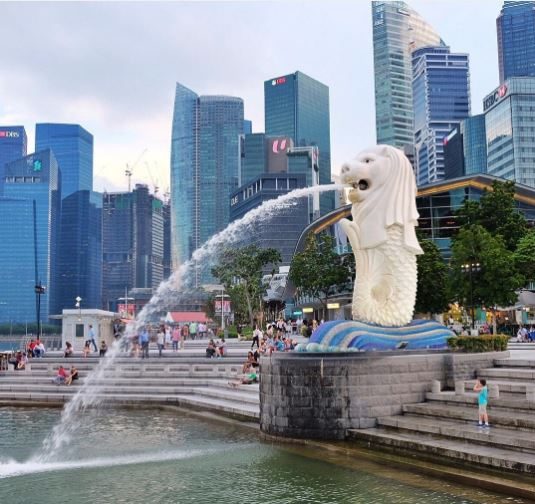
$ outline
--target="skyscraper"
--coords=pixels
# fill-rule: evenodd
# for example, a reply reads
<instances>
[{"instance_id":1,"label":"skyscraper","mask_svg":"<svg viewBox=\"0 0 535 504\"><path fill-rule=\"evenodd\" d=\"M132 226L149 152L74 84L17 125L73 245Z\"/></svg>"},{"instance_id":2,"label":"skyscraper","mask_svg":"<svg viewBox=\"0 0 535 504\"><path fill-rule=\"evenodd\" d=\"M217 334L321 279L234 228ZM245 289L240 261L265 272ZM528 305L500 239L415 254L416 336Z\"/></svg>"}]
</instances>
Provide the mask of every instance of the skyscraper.
<instances>
[{"instance_id":1,"label":"skyscraper","mask_svg":"<svg viewBox=\"0 0 535 504\"><path fill-rule=\"evenodd\" d=\"M377 143L390 145L407 150L413 143L412 63L411 56L412 51L427 46L444 46L444 43L436 31L415 11L402 1L372 1L372 8L374 61L376 125Z\"/></svg>"},{"instance_id":2,"label":"skyscraper","mask_svg":"<svg viewBox=\"0 0 535 504\"><path fill-rule=\"evenodd\" d=\"M319 150L319 184L329 184L331 180L330 118L329 103L329 88L324 84L298 71L292 74L270 79L264 82L265 118L265 135L270 136L286 136L292 139L296 147L317 146ZM332 193L325 193L321 195L321 213L325 213L334 208L334 199Z\"/></svg>"},{"instance_id":3,"label":"skyscraper","mask_svg":"<svg viewBox=\"0 0 535 504\"><path fill-rule=\"evenodd\" d=\"M23 126L0 126L0 196L2 193L2 187L4 179L4 170L7 163L21 158L27 156L27 138L25 130Z\"/></svg>"},{"instance_id":4,"label":"skyscraper","mask_svg":"<svg viewBox=\"0 0 535 504\"><path fill-rule=\"evenodd\" d=\"M497 31L500 84L511 77L535 76L535 1L509 1L505 0L501 12L496 21Z\"/></svg>"},{"instance_id":5,"label":"skyscraper","mask_svg":"<svg viewBox=\"0 0 535 504\"><path fill-rule=\"evenodd\" d=\"M487 145L487 173L499 177L509 179L528 186L535 187L535 118L534 110L535 104L535 77L512 77L506 81L484 98L483 103Z\"/></svg>"},{"instance_id":6,"label":"skyscraper","mask_svg":"<svg viewBox=\"0 0 535 504\"><path fill-rule=\"evenodd\" d=\"M108 309L117 310L116 300L124 295L126 290L143 288L154 289L160 284L164 277L164 202L149 193L148 186L137 183L135 189L129 193L108 193L104 194L103 219L103 290L104 306Z\"/></svg>"},{"instance_id":7,"label":"skyscraper","mask_svg":"<svg viewBox=\"0 0 535 504\"><path fill-rule=\"evenodd\" d=\"M171 160L171 209L173 262L175 266L188 260L194 251L212 236L226 227L229 222L229 201L231 193L238 187L239 147L239 136L243 133L244 121L243 100L235 97L221 96L200 96L177 82L173 118Z\"/></svg>"},{"instance_id":8,"label":"skyscraper","mask_svg":"<svg viewBox=\"0 0 535 504\"><path fill-rule=\"evenodd\" d=\"M468 54L451 53L449 47L441 46L437 47L423 47L412 52L413 85L415 167L418 186L444 178L444 139L459 122L470 115L470 94Z\"/></svg>"},{"instance_id":9,"label":"skyscraper","mask_svg":"<svg viewBox=\"0 0 535 504\"><path fill-rule=\"evenodd\" d=\"M47 323L51 308L55 302L57 280L57 256L60 203L60 190L58 164L52 152L46 149L5 165L4 190L4 197L0 197L0 234L4 246L0 248L0 260L2 267L2 279L0 293L0 322L34 322L36 318L36 301L35 286L39 283L46 287L46 292L41 298L41 323Z\"/></svg>"},{"instance_id":10,"label":"skyscraper","mask_svg":"<svg viewBox=\"0 0 535 504\"><path fill-rule=\"evenodd\" d=\"M487 148L486 139L485 114L479 114L465 119L444 138L444 162L445 178L447 179L487 172Z\"/></svg>"},{"instance_id":11,"label":"skyscraper","mask_svg":"<svg viewBox=\"0 0 535 504\"><path fill-rule=\"evenodd\" d=\"M92 190L93 186L93 136L78 124L57 124L45 123L36 125L36 151L43 149L50 148L54 153L62 174L62 197L64 198L79 190Z\"/></svg>"},{"instance_id":12,"label":"skyscraper","mask_svg":"<svg viewBox=\"0 0 535 504\"><path fill-rule=\"evenodd\" d=\"M74 306L76 297L81 297L83 308L102 308L102 238L101 227L102 195L92 191L93 183L93 136L78 124L58 124L46 123L36 125L36 148L50 148L56 157L61 175L61 192L62 196L61 227L59 240L60 248L58 268L58 304L52 308L58 314L64 308Z\"/></svg>"}]
</instances>

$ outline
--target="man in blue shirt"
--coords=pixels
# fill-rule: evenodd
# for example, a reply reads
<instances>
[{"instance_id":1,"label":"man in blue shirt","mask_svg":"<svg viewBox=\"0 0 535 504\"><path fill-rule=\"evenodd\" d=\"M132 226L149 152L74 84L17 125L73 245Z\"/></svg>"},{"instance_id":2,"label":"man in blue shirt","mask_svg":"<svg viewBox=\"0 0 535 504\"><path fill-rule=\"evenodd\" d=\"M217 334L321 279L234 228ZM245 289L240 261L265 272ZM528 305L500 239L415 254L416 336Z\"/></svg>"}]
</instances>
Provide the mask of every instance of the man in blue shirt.
<instances>
[{"instance_id":1,"label":"man in blue shirt","mask_svg":"<svg viewBox=\"0 0 535 504\"><path fill-rule=\"evenodd\" d=\"M149 358L149 335L146 327L143 327L139 335L139 343L141 347L142 351L142 358Z\"/></svg>"},{"instance_id":2,"label":"man in blue shirt","mask_svg":"<svg viewBox=\"0 0 535 504\"><path fill-rule=\"evenodd\" d=\"M99 351L98 350L95 339L95 332L92 325L89 325L89 340L90 342L93 346L95 352Z\"/></svg>"}]
</instances>

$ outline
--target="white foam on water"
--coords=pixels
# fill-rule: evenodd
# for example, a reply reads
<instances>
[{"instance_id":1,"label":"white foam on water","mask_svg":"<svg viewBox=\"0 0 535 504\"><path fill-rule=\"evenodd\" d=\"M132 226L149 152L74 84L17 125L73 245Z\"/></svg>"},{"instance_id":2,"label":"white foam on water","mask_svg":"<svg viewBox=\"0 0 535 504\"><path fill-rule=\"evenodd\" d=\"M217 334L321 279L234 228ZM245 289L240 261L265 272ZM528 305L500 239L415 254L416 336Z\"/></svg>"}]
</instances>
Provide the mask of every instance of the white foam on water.
<instances>
[{"instance_id":1,"label":"white foam on water","mask_svg":"<svg viewBox=\"0 0 535 504\"><path fill-rule=\"evenodd\" d=\"M45 438L34 459L39 464L50 464L60 457L61 452L78 430L84 416L80 412L89 407L97 407L105 398L100 391L100 382L105 375L113 371L113 365L120 352L124 338L131 338L139 328L143 327L164 307L183 298L195 286L200 270L216 263L219 255L226 247L239 241L261 221L266 221L286 209L298 205L303 198L343 189L343 185L329 184L297 189L273 199L264 202L240 219L231 223L223 230L212 237L192 254L192 258L183 264L165 281L161 283L156 292L138 315L135 324L130 324L120 341L115 341L104 357L100 359L97 365L81 382L78 390L63 408L59 422Z\"/></svg>"},{"instance_id":2,"label":"white foam on water","mask_svg":"<svg viewBox=\"0 0 535 504\"><path fill-rule=\"evenodd\" d=\"M59 471L87 468L96 468L153 463L175 460L187 459L195 457L208 455L223 451L223 448L219 449L201 450L174 450L168 451L127 455L112 457L100 457L88 459L79 459L70 461L50 462L42 462L37 458L33 458L25 462L21 462L11 459L4 461L0 461L0 479L2 479L36 473Z\"/></svg>"}]
</instances>

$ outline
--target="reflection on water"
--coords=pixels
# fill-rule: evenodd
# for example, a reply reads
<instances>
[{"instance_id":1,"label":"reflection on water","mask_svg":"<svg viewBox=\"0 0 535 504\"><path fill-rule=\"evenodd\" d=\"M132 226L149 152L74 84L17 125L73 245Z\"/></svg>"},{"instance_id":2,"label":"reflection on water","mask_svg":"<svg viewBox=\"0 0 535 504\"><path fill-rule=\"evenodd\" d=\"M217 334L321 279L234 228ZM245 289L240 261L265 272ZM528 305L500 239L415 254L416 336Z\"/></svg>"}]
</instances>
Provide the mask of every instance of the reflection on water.
<instances>
[{"instance_id":1,"label":"reflection on water","mask_svg":"<svg viewBox=\"0 0 535 504\"><path fill-rule=\"evenodd\" d=\"M307 503L335 504L354 503L372 504L387 503L499 503L505 499L475 490L468 490L421 476L405 473L364 461L356 461L354 467L348 468L332 454L324 454L324 461L311 457L312 451L304 447L287 447L258 442L258 433L235 426L204 421L177 413L157 410L88 410L79 414L85 416L72 442L57 459L44 464L33 461L32 456L40 446L42 439L58 419L60 412L54 409L0 408L0 502L23 504L73 503L77 504L146 503L302 504Z\"/></svg>"}]
</instances>

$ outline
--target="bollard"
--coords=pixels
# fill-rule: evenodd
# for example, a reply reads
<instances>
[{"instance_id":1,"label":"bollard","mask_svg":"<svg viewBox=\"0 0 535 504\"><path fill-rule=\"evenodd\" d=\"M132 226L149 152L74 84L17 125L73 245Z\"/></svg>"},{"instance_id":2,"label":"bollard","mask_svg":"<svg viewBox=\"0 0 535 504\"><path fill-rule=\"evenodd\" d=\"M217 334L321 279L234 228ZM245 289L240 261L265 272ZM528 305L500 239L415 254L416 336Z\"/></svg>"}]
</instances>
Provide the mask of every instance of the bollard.
<instances>
[{"instance_id":1,"label":"bollard","mask_svg":"<svg viewBox=\"0 0 535 504\"><path fill-rule=\"evenodd\" d=\"M495 385L490 385L488 386L489 398L494 399L499 399L499 386L494 384Z\"/></svg>"},{"instance_id":2,"label":"bollard","mask_svg":"<svg viewBox=\"0 0 535 504\"><path fill-rule=\"evenodd\" d=\"M529 402L535 402L535 386L533 385L526 385L526 400Z\"/></svg>"},{"instance_id":3,"label":"bollard","mask_svg":"<svg viewBox=\"0 0 535 504\"><path fill-rule=\"evenodd\" d=\"M465 381L463 380L457 380L459 381L455 381L455 394L458 395L464 395L465 393Z\"/></svg>"},{"instance_id":4,"label":"bollard","mask_svg":"<svg viewBox=\"0 0 535 504\"><path fill-rule=\"evenodd\" d=\"M433 380L432 385L432 392L433 394L437 394L441 392L441 382L438 380Z\"/></svg>"}]
</instances>

